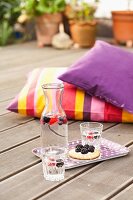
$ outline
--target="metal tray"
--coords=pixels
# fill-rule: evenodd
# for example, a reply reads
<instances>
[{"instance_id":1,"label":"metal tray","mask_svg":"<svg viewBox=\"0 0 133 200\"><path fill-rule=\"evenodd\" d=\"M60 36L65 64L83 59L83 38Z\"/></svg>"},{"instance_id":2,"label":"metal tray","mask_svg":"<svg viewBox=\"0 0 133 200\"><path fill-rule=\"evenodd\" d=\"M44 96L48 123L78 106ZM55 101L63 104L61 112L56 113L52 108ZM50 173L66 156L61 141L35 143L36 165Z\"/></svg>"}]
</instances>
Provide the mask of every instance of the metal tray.
<instances>
[{"instance_id":1,"label":"metal tray","mask_svg":"<svg viewBox=\"0 0 133 200\"><path fill-rule=\"evenodd\" d=\"M65 167L66 169L70 169L85 165L94 163L102 161L119 157L127 155L129 153L129 149L128 148L117 143L115 143L111 141L104 138L102 138L101 141L101 153L100 157L97 158L92 160L81 160L75 159L68 157L65 162ZM81 143L81 140L78 140L74 141L70 141L68 145L70 150L71 149L74 148L76 145ZM37 147L32 150L32 153L38 157L41 157L41 147Z\"/></svg>"}]
</instances>

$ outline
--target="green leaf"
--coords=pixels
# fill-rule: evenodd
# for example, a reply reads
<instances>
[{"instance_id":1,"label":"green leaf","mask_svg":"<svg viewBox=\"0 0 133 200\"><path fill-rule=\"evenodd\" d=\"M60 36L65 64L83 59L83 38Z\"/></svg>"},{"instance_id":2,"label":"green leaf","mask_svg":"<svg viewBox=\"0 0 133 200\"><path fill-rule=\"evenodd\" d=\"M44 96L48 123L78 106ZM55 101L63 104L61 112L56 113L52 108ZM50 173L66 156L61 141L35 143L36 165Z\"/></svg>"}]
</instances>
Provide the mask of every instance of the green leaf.
<instances>
[{"instance_id":1,"label":"green leaf","mask_svg":"<svg viewBox=\"0 0 133 200\"><path fill-rule=\"evenodd\" d=\"M53 13L60 12L64 10L66 5L65 0L38 0L40 1L36 0L26 0L27 3L26 4L25 9L27 13L33 16L41 15L47 13Z\"/></svg>"},{"instance_id":2,"label":"green leaf","mask_svg":"<svg viewBox=\"0 0 133 200\"><path fill-rule=\"evenodd\" d=\"M12 27L9 25L8 21L3 21L1 25L0 26L0 45L3 46L7 44L11 35L13 31Z\"/></svg>"}]
</instances>

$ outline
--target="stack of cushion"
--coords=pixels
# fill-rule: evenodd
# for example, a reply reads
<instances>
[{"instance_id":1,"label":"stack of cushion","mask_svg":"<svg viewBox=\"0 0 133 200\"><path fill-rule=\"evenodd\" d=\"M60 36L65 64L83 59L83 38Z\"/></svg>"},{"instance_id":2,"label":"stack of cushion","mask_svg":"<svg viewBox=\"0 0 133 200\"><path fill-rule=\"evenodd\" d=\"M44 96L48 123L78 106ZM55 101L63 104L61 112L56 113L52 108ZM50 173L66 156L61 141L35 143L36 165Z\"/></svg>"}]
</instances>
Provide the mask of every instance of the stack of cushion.
<instances>
[{"instance_id":1,"label":"stack of cushion","mask_svg":"<svg viewBox=\"0 0 133 200\"><path fill-rule=\"evenodd\" d=\"M78 61L68 68L39 68L35 69L31 72L25 85L15 99L13 99L7 109L11 111L21 113L19 114L29 115L33 117L40 117L45 105L45 100L43 92L41 87L44 83L62 81L64 82L63 106L68 118L68 119L81 120L91 121L114 122L133 122L133 58L133 54L122 49L111 45L102 41L97 41L94 46L82 57Z\"/></svg>"}]
</instances>

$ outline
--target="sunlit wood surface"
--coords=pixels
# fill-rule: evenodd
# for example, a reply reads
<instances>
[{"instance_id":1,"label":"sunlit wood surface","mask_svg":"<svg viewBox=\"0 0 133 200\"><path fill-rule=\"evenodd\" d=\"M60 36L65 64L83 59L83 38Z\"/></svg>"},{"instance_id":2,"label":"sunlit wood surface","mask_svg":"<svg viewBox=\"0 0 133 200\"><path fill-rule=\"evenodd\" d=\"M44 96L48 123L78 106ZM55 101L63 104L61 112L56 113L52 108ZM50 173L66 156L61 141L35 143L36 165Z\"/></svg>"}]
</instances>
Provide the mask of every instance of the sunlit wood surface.
<instances>
[{"instance_id":1,"label":"sunlit wood surface","mask_svg":"<svg viewBox=\"0 0 133 200\"><path fill-rule=\"evenodd\" d=\"M28 117L24 117L6 110L6 108L9 103L20 90L23 86L26 80L26 77L31 70L37 67L69 67L73 62L84 54L89 49L56 50L54 48L46 47L41 49L37 48L35 41L33 42L24 44L14 45L8 47L0 48L0 154L0 200L27 200L44 199L51 200L55 199L66 200L107 200L111 199L120 200L133 200L133 124L108 123L104 123L104 128L103 137L128 147L131 151L127 156L85 166L69 170L66 171L65 181L57 182L53 182L45 181L43 177L42 170L41 161L31 153L32 149L40 145L40 139L39 137L40 133L39 120ZM69 136L70 140L79 138L79 121L69 121Z\"/></svg>"}]
</instances>

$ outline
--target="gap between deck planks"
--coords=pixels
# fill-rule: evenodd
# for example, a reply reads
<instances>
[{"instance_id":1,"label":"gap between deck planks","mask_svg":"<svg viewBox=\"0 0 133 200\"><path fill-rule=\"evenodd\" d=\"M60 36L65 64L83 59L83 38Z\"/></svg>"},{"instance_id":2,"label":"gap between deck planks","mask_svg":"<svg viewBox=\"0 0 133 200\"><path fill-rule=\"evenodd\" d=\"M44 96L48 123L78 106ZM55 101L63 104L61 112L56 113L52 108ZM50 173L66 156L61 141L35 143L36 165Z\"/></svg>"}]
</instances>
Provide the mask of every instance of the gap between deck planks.
<instances>
[{"instance_id":1,"label":"gap between deck planks","mask_svg":"<svg viewBox=\"0 0 133 200\"><path fill-rule=\"evenodd\" d=\"M0 52L1 65L1 69L2 71L6 69L5 68L6 66L9 70L11 66L14 70L17 66L17 70L19 65L20 69L24 64L31 64L40 62L42 60L51 60L58 57L62 58L62 55L67 55L71 56L71 54L80 52L80 55L89 49L69 49L61 51L50 47L40 48L34 45L34 42L31 42L30 44L29 42L30 48L26 48L26 43L23 45L23 49L21 45L20 44L21 49L20 47L19 49L19 45L14 45L14 49L13 49L9 47L3 48Z\"/></svg>"},{"instance_id":2,"label":"gap between deck planks","mask_svg":"<svg viewBox=\"0 0 133 200\"><path fill-rule=\"evenodd\" d=\"M118 194L114 197L112 198L114 199L110 198L113 200L127 200L125 199L130 200L132 200L133 198L133 182L132 184L128 186L128 187L124 189Z\"/></svg>"},{"instance_id":3,"label":"gap between deck planks","mask_svg":"<svg viewBox=\"0 0 133 200\"><path fill-rule=\"evenodd\" d=\"M133 177L131 178L130 178L126 181L120 185L115 189L108 194L103 198L100 200L106 200L117 199L117 195L118 197L119 195L121 196L120 194L125 193L125 197L124 200L126 199L131 200L132 200L133 194L133 193L131 194L132 193L128 194L130 193L127 194L127 190L131 192L131 189L133 189L133 188L130 188L133 186Z\"/></svg>"},{"instance_id":4,"label":"gap between deck planks","mask_svg":"<svg viewBox=\"0 0 133 200\"><path fill-rule=\"evenodd\" d=\"M8 113L5 115L0 116L0 134L9 129L11 129L25 123L33 120L34 119L28 116L21 116L15 113L10 113L12 112Z\"/></svg>"},{"instance_id":5,"label":"gap between deck planks","mask_svg":"<svg viewBox=\"0 0 133 200\"><path fill-rule=\"evenodd\" d=\"M2 133L0 133L0 142L1 140L0 153L1 153L5 152L16 147L29 142L40 137L40 121L36 119L37 120L31 120L17 126L13 128L10 128ZM70 126L70 124L74 123L74 121L70 121L70 119L68 123ZM5 140L5 138L8 138L8 140Z\"/></svg>"},{"instance_id":6,"label":"gap between deck planks","mask_svg":"<svg viewBox=\"0 0 133 200\"><path fill-rule=\"evenodd\" d=\"M66 180L67 182L67 178L69 182L65 184L65 182L64 182L60 192L56 189L59 183L53 183L45 181L43 179L41 164L36 165L12 177L2 182L2 184L1 191L5 191L5 193L3 193L4 200L8 200L9 195L11 200L17 200L18 197L19 200L24 199L36 199L46 193L54 189L55 189L54 193L53 194L50 192L50 199L52 200L54 195L58 200L58 195L61 194L63 194L60 199L65 199L64 194L67 195L63 188L67 187L67 185L72 184L74 181L74 187L73 185L72 192L75 191L75 195L79 193L81 191L76 191L76 184L81 182L81 184L83 179L79 178L83 176L84 176L84 175L79 175L84 172L88 170L88 172L85 172L85 176L86 177L86 173L87 174L92 177L86 180L89 185L90 181L93 185L93 179L95 183L99 182L98 183L99 188L99 192L105 193L103 194L106 195L106 192L110 192L119 186L119 182L125 182L128 178L128 174L133 173L131 172L133 171L129 170L129 166L131 166L132 158L131 152L128 156L128 159L124 157L105 161L101 163L93 165L90 165L83 167L66 171ZM115 130L113 136L112 133L108 131L115 128L117 132L122 124L115 126L112 128L107 130L108 134L106 131L102 134L108 139L111 134L114 141L116 141L119 137L119 143L121 144L128 143L128 141L132 138L128 136L131 134L131 130L128 131L128 135L125 139L124 132L118 132L115 135ZM85 191L87 192L91 190L96 190L96 185L95 186L95 187L90 189L87 185L87 187ZM73 199L75 197L67 196L66 200ZM118 177L117 176L120 172L122 176L119 176L119 181L117 182ZM72 187L68 188L70 189L69 193L71 194L71 188ZM105 173L104 169L109 169ZM93 198L97 200L101 199L99 198ZM123 178L123 174L125 173L124 180ZM73 176L76 177L72 180L71 180ZM80 181L76 182L78 178ZM124 159L126 159L126 162L124 162ZM88 193L88 197L91 193ZM58 193L56 196L54 194ZM16 199L16 195L17 193L17 198ZM39 183L39 185L37 184L35 183ZM104 186L104 188L100 188ZM100 194L98 193L98 195L102 195ZM131 138L129 139L126 138ZM94 193L97 191L93 192ZM51 197L52 194L53 196Z\"/></svg>"}]
</instances>

